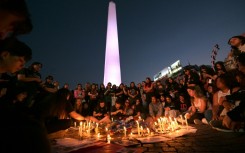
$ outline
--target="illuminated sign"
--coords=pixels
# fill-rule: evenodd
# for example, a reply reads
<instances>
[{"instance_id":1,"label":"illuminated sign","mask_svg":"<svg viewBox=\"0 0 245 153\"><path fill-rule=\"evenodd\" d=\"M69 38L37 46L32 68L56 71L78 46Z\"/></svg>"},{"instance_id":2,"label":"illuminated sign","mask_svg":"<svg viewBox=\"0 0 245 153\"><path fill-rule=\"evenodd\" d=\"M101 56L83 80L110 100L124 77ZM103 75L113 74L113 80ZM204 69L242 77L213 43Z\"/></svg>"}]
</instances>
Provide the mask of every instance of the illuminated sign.
<instances>
[{"instance_id":1,"label":"illuminated sign","mask_svg":"<svg viewBox=\"0 0 245 153\"><path fill-rule=\"evenodd\" d=\"M154 81L155 81L162 78L163 77L171 77L172 75L173 74L178 72L182 70L182 66L181 65L180 60L178 60L175 62L170 66L165 68L155 75L154 75L153 79L154 77Z\"/></svg>"}]
</instances>

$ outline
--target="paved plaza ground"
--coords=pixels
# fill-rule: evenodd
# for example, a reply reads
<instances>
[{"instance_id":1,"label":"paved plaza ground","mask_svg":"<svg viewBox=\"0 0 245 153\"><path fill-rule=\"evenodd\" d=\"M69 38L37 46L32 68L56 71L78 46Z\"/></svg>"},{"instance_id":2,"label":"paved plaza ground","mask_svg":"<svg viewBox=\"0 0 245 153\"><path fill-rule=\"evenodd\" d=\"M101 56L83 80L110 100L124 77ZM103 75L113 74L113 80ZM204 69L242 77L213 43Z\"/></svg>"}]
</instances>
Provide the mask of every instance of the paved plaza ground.
<instances>
[{"instance_id":1,"label":"paved plaza ground","mask_svg":"<svg viewBox=\"0 0 245 153\"><path fill-rule=\"evenodd\" d=\"M175 138L164 142L144 144L140 144L135 146L129 147L124 147L120 145L116 144L110 144L97 146L93 146L70 152L72 153L115 153L119 152L130 153L138 152L151 153L169 152L186 153L209 153L209 152L213 153L220 152L239 153L245 151L245 133L239 132L221 132L213 129L208 125L190 125L197 129L196 133L192 133L184 136Z\"/></svg>"}]
</instances>

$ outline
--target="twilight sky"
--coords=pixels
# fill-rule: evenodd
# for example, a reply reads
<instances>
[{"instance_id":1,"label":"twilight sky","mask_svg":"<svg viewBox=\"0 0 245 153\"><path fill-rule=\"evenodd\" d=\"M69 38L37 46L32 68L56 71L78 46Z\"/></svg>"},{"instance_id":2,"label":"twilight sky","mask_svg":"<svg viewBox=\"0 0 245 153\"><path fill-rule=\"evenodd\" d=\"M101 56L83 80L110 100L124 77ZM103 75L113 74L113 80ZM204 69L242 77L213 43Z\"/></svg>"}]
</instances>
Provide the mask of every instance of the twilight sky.
<instances>
[{"instance_id":1,"label":"twilight sky","mask_svg":"<svg viewBox=\"0 0 245 153\"><path fill-rule=\"evenodd\" d=\"M128 84L132 81L137 83L149 76L153 79L154 75L180 58L183 67L189 63L200 65L205 64L210 65L211 61L211 54L213 47L216 43L220 45L220 51L218 52L217 59L223 61L229 52L230 48L227 42L230 37L241 34L245 32L244 8L245 4L245 0L139 0L114 0L117 8L118 31L121 66L122 82ZM48 75L53 75L55 80L59 81L61 87L66 82L70 84L73 89L77 83L84 83L88 82L103 83L103 77L106 39L107 21L109 0L27 0L29 10L32 16L32 21L35 29L29 34L19 38L25 42L33 49L33 60L27 63L27 67L34 61L38 61L44 64L41 72L43 80Z\"/></svg>"}]
</instances>

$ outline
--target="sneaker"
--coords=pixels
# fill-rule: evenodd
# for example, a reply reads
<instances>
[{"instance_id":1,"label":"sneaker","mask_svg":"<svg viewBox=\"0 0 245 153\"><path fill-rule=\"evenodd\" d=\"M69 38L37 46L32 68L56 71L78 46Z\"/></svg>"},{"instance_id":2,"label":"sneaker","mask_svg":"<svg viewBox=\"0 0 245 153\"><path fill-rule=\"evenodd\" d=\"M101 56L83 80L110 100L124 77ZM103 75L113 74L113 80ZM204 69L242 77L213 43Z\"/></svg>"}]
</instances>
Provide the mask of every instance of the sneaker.
<instances>
[{"instance_id":1,"label":"sneaker","mask_svg":"<svg viewBox=\"0 0 245 153\"><path fill-rule=\"evenodd\" d=\"M206 118L202 118L202 122L203 124L207 124L208 125L209 124Z\"/></svg>"},{"instance_id":2,"label":"sneaker","mask_svg":"<svg viewBox=\"0 0 245 153\"><path fill-rule=\"evenodd\" d=\"M202 124L202 121L198 119L194 119L194 123L198 125Z\"/></svg>"}]
</instances>

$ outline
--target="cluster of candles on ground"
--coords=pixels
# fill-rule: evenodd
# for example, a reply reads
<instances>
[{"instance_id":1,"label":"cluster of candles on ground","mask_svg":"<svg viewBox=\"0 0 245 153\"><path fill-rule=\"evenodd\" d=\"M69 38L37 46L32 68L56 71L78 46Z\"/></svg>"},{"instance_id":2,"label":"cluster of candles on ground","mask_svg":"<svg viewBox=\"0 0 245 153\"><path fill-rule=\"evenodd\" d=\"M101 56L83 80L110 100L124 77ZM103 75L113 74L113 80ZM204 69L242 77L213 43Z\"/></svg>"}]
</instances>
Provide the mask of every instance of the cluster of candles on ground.
<instances>
[{"instance_id":1,"label":"cluster of candles on ground","mask_svg":"<svg viewBox=\"0 0 245 153\"><path fill-rule=\"evenodd\" d=\"M153 130L154 129L156 133L162 133L173 132L179 129L180 126L179 125L176 118L166 117L159 117L156 122L155 121L153 126L154 126ZM80 122L79 131L79 135L82 140L83 135L84 136L91 136L91 131L93 128L95 132L95 136L99 139L100 139L101 135L99 132L99 125L98 123L94 123L90 121L85 121L87 122ZM140 119L136 120L137 128L137 134L135 135L134 136L132 132L128 135L130 138L137 136L135 137L149 136L153 135L153 133L148 127L144 127L140 124L142 120L139 116L139 118ZM111 137L109 129L106 126L105 129L106 139L107 143L110 143L111 139ZM182 126L186 126L187 131L188 129L188 123L186 117L184 119L182 115L180 115L181 122ZM127 128L124 126L123 128L123 132L124 138L127 138ZM74 123L75 125L76 127L76 123Z\"/></svg>"}]
</instances>

